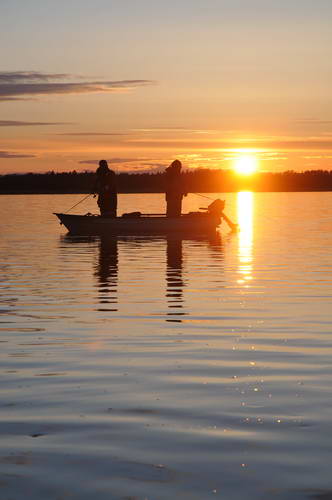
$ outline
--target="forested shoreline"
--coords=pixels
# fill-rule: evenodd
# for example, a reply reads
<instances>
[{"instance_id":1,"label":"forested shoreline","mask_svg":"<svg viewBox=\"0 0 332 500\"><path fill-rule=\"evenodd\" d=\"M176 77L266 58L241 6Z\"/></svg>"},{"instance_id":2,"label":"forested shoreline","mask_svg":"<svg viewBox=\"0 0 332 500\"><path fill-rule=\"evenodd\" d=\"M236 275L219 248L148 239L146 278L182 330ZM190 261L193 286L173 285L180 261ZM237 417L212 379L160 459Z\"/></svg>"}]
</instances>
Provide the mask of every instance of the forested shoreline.
<instances>
[{"instance_id":1,"label":"forested shoreline","mask_svg":"<svg viewBox=\"0 0 332 500\"><path fill-rule=\"evenodd\" d=\"M185 188L188 192L235 192L241 190L249 190L258 192L305 191L332 191L332 171L322 170L311 170L302 172L288 171L278 173L268 172L260 172L248 177L238 175L230 170L197 169L183 172L183 181ZM9 174L0 175L0 194L35 194L52 193L56 194L67 193L91 193L95 182L95 173L90 171L78 172L74 171L68 172L52 172L43 173ZM117 176L118 192L125 193L163 192L165 188L165 173L119 173Z\"/></svg>"}]
</instances>

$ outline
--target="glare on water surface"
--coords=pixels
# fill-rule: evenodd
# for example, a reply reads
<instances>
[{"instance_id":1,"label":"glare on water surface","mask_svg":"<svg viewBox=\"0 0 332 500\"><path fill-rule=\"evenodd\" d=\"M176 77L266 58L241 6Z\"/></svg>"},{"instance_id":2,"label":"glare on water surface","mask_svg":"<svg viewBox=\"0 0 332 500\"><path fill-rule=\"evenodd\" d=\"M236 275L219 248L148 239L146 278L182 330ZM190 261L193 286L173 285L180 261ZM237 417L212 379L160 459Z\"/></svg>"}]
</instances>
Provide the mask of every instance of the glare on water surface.
<instances>
[{"instance_id":1,"label":"glare on water surface","mask_svg":"<svg viewBox=\"0 0 332 500\"><path fill-rule=\"evenodd\" d=\"M237 195L237 216L239 227L238 252L239 260L239 272L241 276L237 283L244 283L248 281L252 278L252 257L253 235L253 208L254 200L252 192L239 192Z\"/></svg>"}]
</instances>

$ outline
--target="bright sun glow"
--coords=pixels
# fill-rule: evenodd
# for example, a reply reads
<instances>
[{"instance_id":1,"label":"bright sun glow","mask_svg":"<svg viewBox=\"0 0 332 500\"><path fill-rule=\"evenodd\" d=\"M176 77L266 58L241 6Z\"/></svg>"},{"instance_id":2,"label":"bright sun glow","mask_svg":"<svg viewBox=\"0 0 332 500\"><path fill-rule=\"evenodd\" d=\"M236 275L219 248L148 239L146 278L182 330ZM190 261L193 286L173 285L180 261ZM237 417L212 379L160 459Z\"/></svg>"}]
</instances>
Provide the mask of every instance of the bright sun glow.
<instances>
[{"instance_id":1,"label":"bright sun glow","mask_svg":"<svg viewBox=\"0 0 332 500\"><path fill-rule=\"evenodd\" d=\"M235 160L234 169L238 174L245 175L250 175L254 173L257 169L258 167L258 163L256 158L252 156L244 155Z\"/></svg>"}]
</instances>

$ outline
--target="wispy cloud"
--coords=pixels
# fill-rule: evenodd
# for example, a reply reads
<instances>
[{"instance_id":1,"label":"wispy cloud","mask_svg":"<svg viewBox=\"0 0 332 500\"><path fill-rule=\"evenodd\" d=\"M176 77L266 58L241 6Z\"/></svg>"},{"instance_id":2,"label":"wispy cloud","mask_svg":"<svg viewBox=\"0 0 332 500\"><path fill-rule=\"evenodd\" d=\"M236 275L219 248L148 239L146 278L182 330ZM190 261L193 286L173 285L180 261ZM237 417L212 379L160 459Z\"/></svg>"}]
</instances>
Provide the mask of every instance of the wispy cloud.
<instances>
[{"instance_id":1,"label":"wispy cloud","mask_svg":"<svg viewBox=\"0 0 332 500\"><path fill-rule=\"evenodd\" d=\"M64 125L68 125L73 123L66 122L32 122L24 121L4 120L0 120L0 127L14 127L35 126L45 126Z\"/></svg>"},{"instance_id":2,"label":"wispy cloud","mask_svg":"<svg viewBox=\"0 0 332 500\"><path fill-rule=\"evenodd\" d=\"M148 133L171 133L180 132L184 134L211 134L211 135L228 133L228 131L216 129L195 129L184 127L153 127L151 128L142 128L132 129L133 132Z\"/></svg>"},{"instance_id":3,"label":"wispy cloud","mask_svg":"<svg viewBox=\"0 0 332 500\"><path fill-rule=\"evenodd\" d=\"M130 134L124 133L108 133L88 132L79 132L75 133L71 132L73 133L59 133L55 135L64 136L123 136L128 135Z\"/></svg>"},{"instance_id":4,"label":"wispy cloud","mask_svg":"<svg viewBox=\"0 0 332 500\"><path fill-rule=\"evenodd\" d=\"M201 140L169 139L129 139L124 142L129 145L136 148L165 149L192 150L196 151L201 149L208 150L220 150L247 149L264 149L297 150L310 150L321 149L332 150L332 142L330 137L314 137L300 138L268 138L264 139L222 140L209 139Z\"/></svg>"},{"instance_id":5,"label":"wispy cloud","mask_svg":"<svg viewBox=\"0 0 332 500\"><path fill-rule=\"evenodd\" d=\"M135 89L139 87L151 85L156 83L149 80L124 80L112 81L108 80L104 81L68 81L75 77L69 74L56 74L22 71L16 72L0 72L0 101L23 100L45 95L87 94L94 93L117 93Z\"/></svg>"},{"instance_id":6,"label":"wispy cloud","mask_svg":"<svg viewBox=\"0 0 332 500\"><path fill-rule=\"evenodd\" d=\"M298 138L282 140L276 140L271 142L267 142L264 146L263 142L257 144L261 147L267 147L277 149L290 150L310 150L323 149L332 150L332 143L331 139L318 138Z\"/></svg>"},{"instance_id":7,"label":"wispy cloud","mask_svg":"<svg viewBox=\"0 0 332 500\"><path fill-rule=\"evenodd\" d=\"M110 164L122 164L135 162L146 161L146 159L138 158L111 158L106 161ZM93 159L89 160L82 160L78 162L79 164L98 165L100 159Z\"/></svg>"},{"instance_id":8,"label":"wispy cloud","mask_svg":"<svg viewBox=\"0 0 332 500\"><path fill-rule=\"evenodd\" d=\"M33 158L37 156L35 155L21 154L13 153L6 151L0 151L0 158L6 159L29 158Z\"/></svg>"},{"instance_id":9,"label":"wispy cloud","mask_svg":"<svg viewBox=\"0 0 332 500\"><path fill-rule=\"evenodd\" d=\"M166 132L171 131L169 132L179 131L188 132L195 131L195 130L185 127L153 127L151 128L141 128L131 129L135 132L149 132L147 133L154 132Z\"/></svg>"},{"instance_id":10,"label":"wispy cloud","mask_svg":"<svg viewBox=\"0 0 332 500\"><path fill-rule=\"evenodd\" d=\"M146 158L138 157L140 158L111 158L107 160L109 165L121 165L122 169L121 171L126 173L135 172L140 172L144 173L148 172L150 173L163 171L169 163L169 162L161 160L154 160ZM78 162L81 164L85 164L90 165L97 166L100 160L83 160Z\"/></svg>"},{"instance_id":11,"label":"wispy cloud","mask_svg":"<svg viewBox=\"0 0 332 500\"><path fill-rule=\"evenodd\" d=\"M0 72L0 84L5 83L20 83L18 82L24 83L34 81L45 81L63 79L67 79L74 78L74 75L66 73L62 73L58 74L54 73L52 74L33 71L16 71L14 72Z\"/></svg>"},{"instance_id":12,"label":"wispy cloud","mask_svg":"<svg viewBox=\"0 0 332 500\"><path fill-rule=\"evenodd\" d=\"M305 119L300 119L296 120L296 123L303 125L318 125L316 126L325 125L330 125L332 124L332 120L326 120L314 118L303 118Z\"/></svg>"}]
</instances>

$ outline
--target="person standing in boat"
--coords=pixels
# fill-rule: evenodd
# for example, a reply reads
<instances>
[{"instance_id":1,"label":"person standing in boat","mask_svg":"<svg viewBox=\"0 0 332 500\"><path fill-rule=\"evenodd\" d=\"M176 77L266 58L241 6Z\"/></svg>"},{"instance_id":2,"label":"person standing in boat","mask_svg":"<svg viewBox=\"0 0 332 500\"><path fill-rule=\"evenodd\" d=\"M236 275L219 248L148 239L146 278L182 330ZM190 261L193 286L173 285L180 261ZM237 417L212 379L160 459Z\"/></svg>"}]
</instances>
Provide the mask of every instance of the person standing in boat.
<instances>
[{"instance_id":1,"label":"person standing in boat","mask_svg":"<svg viewBox=\"0 0 332 500\"><path fill-rule=\"evenodd\" d=\"M97 169L96 172L97 179L94 188L94 193L98 193L98 198L97 203L99 207L101 216L108 217L116 217L117 205L117 194L116 175L114 171L109 169L108 165L106 160L101 160Z\"/></svg>"},{"instance_id":2,"label":"person standing in boat","mask_svg":"<svg viewBox=\"0 0 332 500\"><path fill-rule=\"evenodd\" d=\"M178 160L174 160L171 164L166 170L166 187L165 191L166 199L166 217L181 217L182 200L183 196L187 196L187 192L184 186L184 182L183 177L181 173L182 163Z\"/></svg>"}]
</instances>

